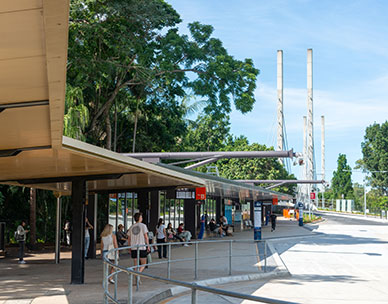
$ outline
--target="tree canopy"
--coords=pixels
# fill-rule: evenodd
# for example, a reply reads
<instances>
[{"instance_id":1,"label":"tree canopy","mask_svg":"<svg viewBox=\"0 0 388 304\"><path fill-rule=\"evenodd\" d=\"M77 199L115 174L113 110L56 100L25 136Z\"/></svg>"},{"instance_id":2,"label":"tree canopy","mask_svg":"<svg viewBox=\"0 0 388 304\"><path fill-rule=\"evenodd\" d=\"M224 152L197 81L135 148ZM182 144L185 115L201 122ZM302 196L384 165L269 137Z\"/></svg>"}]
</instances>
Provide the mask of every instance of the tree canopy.
<instances>
[{"instance_id":1,"label":"tree canopy","mask_svg":"<svg viewBox=\"0 0 388 304\"><path fill-rule=\"evenodd\" d=\"M370 180L371 186L377 188L381 194L388 195L388 121L387 121L381 125L376 123L366 128L364 140L361 144L363 159L357 163L365 170L371 172Z\"/></svg>"},{"instance_id":2,"label":"tree canopy","mask_svg":"<svg viewBox=\"0 0 388 304\"><path fill-rule=\"evenodd\" d=\"M270 179L297 179L293 174L289 174L282 164L275 158L259 158L247 159L235 159L221 160L217 162L217 165L221 176L228 179L263 179L261 180ZM229 138L224 150L229 151L265 151L269 150L273 151L274 147L267 147L263 145L255 143L250 144L247 138L243 136L235 138ZM296 190L296 184L289 184L272 189L274 190L294 195ZM268 184L262 184L261 187L268 187Z\"/></svg>"},{"instance_id":3,"label":"tree canopy","mask_svg":"<svg viewBox=\"0 0 388 304\"><path fill-rule=\"evenodd\" d=\"M181 20L178 14L169 4L161 0L87 0L73 0L71 3L69 37L68 83L74 88L80 88L82 92L82 99L78 99L78 103L83 103L88 109L88 120L84 129L87 140L95 144L103 145L107 148L125 146L124 137L119 138L120 132L130 129L133 133L132 142L136 137L136 132L144 136L145 129L140 127L141 121L140 116L148 121L144 110L155 104L160 114L170 111L163 120L182 121L184 112L182 101L184 97L191 94L205 99L204 113L222 120L231 110L232 100L237 110L245 113L251 110L255 101L254 94L258 72L251 59L237 60L227 52L220 40L212 37L214 27L195 22L188 25L189 35L179 34L177 26ZM181 127L169 129L173 139L181 136ZM152 130L164 130L162 120L153 120L160 127ZM132 122L128 114L133 115L132 127L127 126ZM126 113L123 118L117 111Z\"/></svg>"},{"instance_id":4,"label":"tree canopy","mask_svg":"<svg viewBox=\"0 0 388 304\"><path fill-rule=\"evenodd\" d=\"M331 186L333 193L334 199L338 199L342 198L342 194L346 198L350 199L353 198L353 192L351 176L352 172L351 173L351 168L347 163L346 154L339 154L337 162L337 170L333 172L332 184Z\"/></svg>"}]
</instances>

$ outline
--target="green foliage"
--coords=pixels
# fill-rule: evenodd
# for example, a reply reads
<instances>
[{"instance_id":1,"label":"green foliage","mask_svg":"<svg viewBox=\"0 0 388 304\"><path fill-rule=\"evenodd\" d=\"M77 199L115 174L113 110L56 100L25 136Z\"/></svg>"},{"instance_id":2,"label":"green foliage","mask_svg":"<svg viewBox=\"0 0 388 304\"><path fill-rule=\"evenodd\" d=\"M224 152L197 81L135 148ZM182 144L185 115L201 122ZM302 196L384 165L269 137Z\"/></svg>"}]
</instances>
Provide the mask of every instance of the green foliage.
<instances>
[{"instance_id":1,"label":"green foliage","mask_svg":"<svg viewBox=\"0 0 388 304\"><path fill-rule=\"evenodd\" d=\"M184 142L182 146L182 151L218 151L224 149L225 145L227 144L226 141L229 136L230 127L229 126L229 117L225 116L221 119L216 120L212 115L202 114L194 121L189 122L187 133L185 137Z\"/></svg>"},{"instance_id":2,"label":"green foliage","mask_svg":"<svg viewBox=\"0 0 388 304\"><path fill-rule=\"evenodd\" d=\"M296 179L294 175L288 173L281 163L275 158L263 158L247 159L237 159L221 160L217 162L217 164L221 176L230 179ZM246 137L241 136L235 139L229 138L227 145L223 148L227 151L261 151L274 150L273 147L268 148L267 146L255 143L249 144L249 143ZM274 190L294 195L297 187L294 183L289 185L282 186L272 189ZM267 187L269 184L263 184L262 187Z\"/></svg>"},{"instance_id":3,"label":"green foliage","mask_svg":"<svg viewBox=\"0 0 388 304\"><path fill-rule=\"evenodd\" d=\"M337 170L333 172L332 184L331 187L333 191L333 199L341 199L343 194L345 199L353 199L353 192L351 176L351 167L347 163L346 155L340 153L337 162Z\"/></svg>"},{"instance_id":4,"label":"green foliage","mask_svg":"<svg viewBox=\"0 0 388 304\"><path fill-rule=\"evenodd\" d=\"M3 199L0 200L0 221L4 221L6 224L6 238L9 239L12 237L15 230L22 220L29 220L29 206L28 202L29 196L29 188L19 187L14 186L0 185L0 195Z\"/></svg>"},{"instance_id":5,"label":"green foliage","mask_svg":"<svg viewBox=\"0 0 388 304\"><path fill-rule=\"evenodd\" d=\"M84 105L82 88L76 87L72 87L71 85L67 85L66 90L65 114L64 117L64 135L80 140L85 140L84 132L89 120L89 115L88 108Z\"/></svg>"},{"instance_id":6,"label":"green foliage","mask_svg":"<svg viewBox=\"0 0 388 304\"><path fill-rule=\"evenodd\" d=\"M132 129L133 133L139 133L137 150L143 151L155 141L142 142L156 130L170 129L171 137L166 139L167 147L171 146L171 138L176 139L182 138L182 125L175 125L174 120L182 123L184 116L184 107L181 101L189 94L203 97L206 102L205 113L213 115L216 120L230 112L232 99L236 108L244 113L252 109L254 102L254 92L258 72L251 59L237 60L227 53L220 40L212 37L213 29L210 25L205 25L195 22L189 25L189 35L178 34L177 26L180 21L179 14L163 0L130 0L102 1L92 0L86 1L75 0L71 1L69 36L68 83L75 88L81 88L83 99L90 115L85 131L87 141L100 145L104 142L106 148L111 149L113 129L113 142L122 134L132 130L128 125L128 116L134 115L133 123L138 122L138 130ZM166 115L163 120L170 120L164 125L161 120L146 115L144 107L148 111L162 113L169 110L175 115ZM124 118L114 110L114 104L128 114ZM150 131L143 124L150 124L150 119L154 123ZM125 134L120 138L131 138ZM120 150L121 141L118 145Z\"/></svg>"},{"instance_id":7,"label":"green foliage","mask_svg":"<svg viewBox=\"0 0 388 304\"><path fill-rule=\"evenodd\" d=\"M366 128L364 140L361 145L362 149L363 157L357 164L365 170L371 172L370 181L371 186L379 190L381 194L388 195L388 121L380 125L376 123Z\"/></svg>"}]
</instances>

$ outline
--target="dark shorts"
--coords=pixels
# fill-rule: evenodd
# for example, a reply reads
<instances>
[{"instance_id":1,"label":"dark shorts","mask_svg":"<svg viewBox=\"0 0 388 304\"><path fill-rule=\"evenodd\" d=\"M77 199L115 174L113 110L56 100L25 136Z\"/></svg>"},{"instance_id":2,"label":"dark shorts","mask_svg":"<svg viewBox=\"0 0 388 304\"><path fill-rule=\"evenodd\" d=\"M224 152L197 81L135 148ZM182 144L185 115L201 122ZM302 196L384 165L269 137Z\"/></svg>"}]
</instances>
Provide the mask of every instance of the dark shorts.
<instances>
[{"instance_id":1,"label":"dark shorts","mask_svg":"<svg viewBox=\"0 0 388 304\"><path fill-rule=\"evenodd\" d=\"M140 256L140 258L146 258L148 253L147 254L147 250L139 250ZM132 249L131 252L131 257L134 259L138 258L137 257L137 250Z\"/></svg>"}]
</instances>

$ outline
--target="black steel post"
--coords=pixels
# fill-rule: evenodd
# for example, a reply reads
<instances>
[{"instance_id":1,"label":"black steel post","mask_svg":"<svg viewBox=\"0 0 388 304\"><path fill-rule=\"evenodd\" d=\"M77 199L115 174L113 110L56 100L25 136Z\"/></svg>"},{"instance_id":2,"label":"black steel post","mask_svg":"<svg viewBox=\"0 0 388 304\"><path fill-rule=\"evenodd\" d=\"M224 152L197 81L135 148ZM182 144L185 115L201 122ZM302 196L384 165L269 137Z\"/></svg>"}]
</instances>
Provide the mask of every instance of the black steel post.
<instances>
[{"instance_id":1,"label":"black steel post","mask_svg":"<svg viewBox=\"0 0 388 304\"><path fill-rule=\"evenodd\" d=\"M222 200L220 196L216 197L216 222L218 222L220 218L222 213L221 210L221 200Z\"/></svg>"},{"instance_id":2,"label":"black steel post","mask_svg":"<svg viewBox=\"0 0 388 304\"><path fill-rule=\"evenodd\" d=\"M87 257L95 259L96 257L96 251L97 219L97 214L96 210L97 206L97 194L92 194L88 195L87 216L90 224L93 226L93 230L89 230L90 239L90 243L88 252L87 253Z\"/></svg>"},{"instance_id":3,"label":"black steel post","mask_svg":"<svg viewBox=\"0 0 388 304\"><path fill-rule=\"evenodd\" d=\"M124 231L126 232L128 228L128 221L127 217L128 205L128 194L129 193L125 192L124 205L124 212L123 216L124 222Z\"/></svg>"},{"instance_id":4,"label":"black steel post","mask_svg":"<svg viewBox=\"0 0 388 304\"><path fill-rule=\"evenodd\" d=\"M71 280L71 284L84 284L84 245L85 223L84 208L85 204L86 190L86 184L85 180L80 179L76 179L72 181L72 207L73 211L72 222L72 257Z\"/></svg>"},{"instance_id":5,"label":"black steel post","mask_svg":"<svg viewBox=\"0 0 388 304\"><path fill-rule=\"evenodd\" d=\"M197 218L196 201L192 199L185 199L184 202L184 221L185 229L191 232L193 238L196 238L197 226Z\"/></svg>"},{"instance_id":6,"label":"black steel post","mask_svg":"<svg viewBox=\"0 0 388 304\"><path fill-rule=\"evenodd\" d=\"M156 227L158 222L159 216L160 201L159 198L159 191L152 191L150 194L150 201L151 199L150 206L150 218L149 229L152 230Z\"/></svg>"},{"instance_id":7,"label":"black steel post","mask_svg":"<svg viewBox=\"0 0 388 304\"><path fill-rule=\"evenodd\" d=\"M149 192L143 191L138 193L138 207L139 211L143 214L143 223L146 224L149 229L149 230L153 230L155 228L149 226L148 214L149 210L148 212L149 199L148 201L149 196Z\"/></svg>"}]
</instances>

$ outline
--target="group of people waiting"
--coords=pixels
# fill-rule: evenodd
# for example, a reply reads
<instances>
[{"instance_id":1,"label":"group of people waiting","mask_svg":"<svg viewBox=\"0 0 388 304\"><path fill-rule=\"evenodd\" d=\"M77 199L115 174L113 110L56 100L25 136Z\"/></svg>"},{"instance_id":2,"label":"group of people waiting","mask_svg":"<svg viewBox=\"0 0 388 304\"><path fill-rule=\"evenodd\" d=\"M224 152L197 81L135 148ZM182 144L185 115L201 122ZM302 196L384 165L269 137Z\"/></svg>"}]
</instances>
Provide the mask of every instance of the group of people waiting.
<instances>
[{"instance_id":1,"label":"group of people waiting","mask_svg":"<svg viewBox=\"0 0 388 304\"><path fill-rule=\"evenodd\" d=\"M190 231L184 230L184 224L180 223L177 231L173 228L171 222L166 227L162 218L160 218L156 227L155 228L155 238L152 231L149 231L146 225L142 223L143 219L142 213L136 213L134 216L135 223L130 227L126 233L124 231L124 226L120 223L116 234L113 233L114 226L108 223L101 234L101 245L102 255L107 254L108 259L113 260L116 258L113 252L109 252L110 249L126 246L138 246L138 249L129 249L129 253L136 263L138 258L137 254L139 251L139 264L143 265L147 264L147 257L157 246L158 256L160 259L167 258L167 246L161 245L169 241L174 240L190 242L192 236ZM145 268L145 266L140 266L138 270L141 273ZM156 244L160 244L160 247L154 244L156 238ZM110 283L114 283L113 279L110 279ZM186 243L182 246L188 246ZM114 272L112 268L110 272Z\"/></svg>"},{"instance_id":2,"label":"group of people waiting","mask_svg":"<svg viewBox=\"0 0 388 304\"><path fill-rule=\"evenodd\" d=\"M228 230L230 226L226 217L222 215L221 215L218 222L217 222L212 218L209 223L208 225L210 232L214 232L218 234L221 237L232 235L231 234Z\"/></svg>"}]
</instances>

